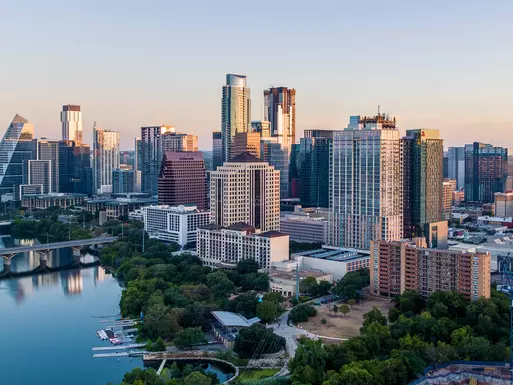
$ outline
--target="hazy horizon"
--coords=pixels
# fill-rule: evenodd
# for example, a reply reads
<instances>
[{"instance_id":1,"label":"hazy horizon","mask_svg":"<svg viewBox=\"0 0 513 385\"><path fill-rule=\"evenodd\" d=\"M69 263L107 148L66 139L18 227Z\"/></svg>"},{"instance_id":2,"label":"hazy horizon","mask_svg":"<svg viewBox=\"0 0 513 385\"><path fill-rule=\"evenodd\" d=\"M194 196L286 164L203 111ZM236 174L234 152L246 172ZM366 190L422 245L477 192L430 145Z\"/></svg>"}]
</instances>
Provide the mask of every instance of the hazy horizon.
<instances>
[{"instance_id":1,"label":"hazy horizon","mask_svg":"<svg viewBox=\"0 0 513 385\"><path fill-rule=\"evenodd\" d=\"M419 4L407 1L325 1L316 5L305 1L285 2L261 1L257 3L191 1L187 2L147 1L104 2L100 1L39 2L32 0L3 3L3 21L0 25L4 58L0 65L3 76L0 94L0 131L2 135L16 113L33 122L36 136L60 139L61 129L59 114L63 104L80 104L83 112L84 142L91 144L93 121L100 127L121 131L121 150L132 149L134 136L140 136L140 126L165 124L174 125L177 131L198 134L200 150L211 149L211 131L220 129L221 90L227 73L247 74L252 100L252 121L263 118L263 90L271 86L286 86L297 89L297 141L305 129L342 129L348 124L349 115L375 115L379 103L382 111L396 117L401 132L413 128L439 128L445 147L480 141L513 148L513 139L505 135L513 126L513 75L513 50L508 49L513 31L513 1L488 2L455 0L449 3L440 0Z\"/></svg>"}]
</instances>

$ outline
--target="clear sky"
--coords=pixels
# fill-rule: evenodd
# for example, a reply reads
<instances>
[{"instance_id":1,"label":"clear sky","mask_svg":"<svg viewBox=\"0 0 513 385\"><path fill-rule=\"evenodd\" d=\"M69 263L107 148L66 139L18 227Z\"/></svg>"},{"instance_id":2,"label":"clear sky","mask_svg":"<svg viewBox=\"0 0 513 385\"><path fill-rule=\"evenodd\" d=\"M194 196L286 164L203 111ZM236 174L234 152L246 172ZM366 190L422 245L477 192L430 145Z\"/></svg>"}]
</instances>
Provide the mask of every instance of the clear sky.
<instances>
[{"instance_id":1,"label":"clear sky","mask_svg":"<svg viewBox=\"0 0 513 385\"><path fill-rule=\"evenodd\" d=\"M34 123L37 136L60 138L59 114L62 104L81 104L84 118L84 138L91 143L93 121L100 127L121 131L122 149L130 149L142 125L172 124L180 131L199 135L201 149L211 148L211 131L220 129L221 88L228 72L247 74L252 96L252 120L262 119L263 90L272 85L294 87L297 92L297 128L299 133L308 128L344 128L350 115L371 115L381 106L381 110L396 116L401 130L412 128L439 128L447 147L477 140L513 148L513 0L508 0L349 0L290 1L248 0L231 1L219 0L0 0L0 130L6 128L16 112Z\"/></svg>"}]
</instances>

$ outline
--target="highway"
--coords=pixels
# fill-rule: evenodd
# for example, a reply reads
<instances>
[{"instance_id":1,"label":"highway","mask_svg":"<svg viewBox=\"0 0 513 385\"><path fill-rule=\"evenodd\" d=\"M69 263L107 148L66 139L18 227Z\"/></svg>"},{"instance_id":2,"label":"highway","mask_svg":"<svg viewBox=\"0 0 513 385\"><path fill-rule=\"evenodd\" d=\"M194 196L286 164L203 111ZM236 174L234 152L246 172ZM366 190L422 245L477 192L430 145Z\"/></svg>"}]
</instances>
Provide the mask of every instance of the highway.
<instances>
[{"instance_id":1,"label":"highway","mask_svg":"<svg viewBox=\"0 0 513 385\"><path fill-rule=\"evenodd\" d=\"M111 243L117 240L117 237L99 237L97 238L59 242L45 244L41 244L30 246L23 246L10 248L6 248L0 249L0 257L10 256L24 252L37 251L42 251L65 248L72 247L78 247L94 245L99 244L104 244Z\"/></svg>"}]
</instances>

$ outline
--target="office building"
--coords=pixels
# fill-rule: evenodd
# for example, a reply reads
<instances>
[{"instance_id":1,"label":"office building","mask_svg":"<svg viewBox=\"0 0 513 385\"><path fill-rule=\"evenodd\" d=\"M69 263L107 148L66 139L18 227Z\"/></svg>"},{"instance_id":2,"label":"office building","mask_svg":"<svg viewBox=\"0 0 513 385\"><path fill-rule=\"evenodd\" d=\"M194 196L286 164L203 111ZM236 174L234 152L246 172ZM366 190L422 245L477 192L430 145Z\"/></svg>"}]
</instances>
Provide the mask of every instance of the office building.
<instances>
[{"instance_id":1,"label":"office building","mask_svg":"<svg viewBox=\"0 0 513 385\"><path fill-rule=\"evenodd\" d=\"M98 194L107 193L112 193L112 171L119 168L119 148L120 134L116 131L107 130L98 128L95 123L93 130L93 143L94 163L93 167L94 183L94 192Z\"/></svg>"},{"instance_id":2,"label":"office building","mask_svg":"<svg viewBox=\"0 0 513 385\"><path fill-rule=\"evenodd\" d=\"M145 206L156 205L158 201L153 197L149 197L149 194L137 193L133 193L131 194L112 194L112 197L107 196L92 198L85 201L87 211L94 214L101 212L105 212L104 217L106 220L115 219L119 219L119 217L128 217L130 212L140 209Z\"/></svg>"},{"instance_id":3,"label":"office building","mask_svg":"<svg viewBox=\"0 0 513 385\"><path fill-rule=\"evenodd\" d=\"M299 160L300 145L297 143L291 145L290 153L289 158L289 198L299 198L300 194L300 188L299 165Z\"/></svg>"},{"instance_id":4,"label":"office building","mask_svg":"<svg viewBox=\"0 0 513 385\"><path fill-rule=\"evenodd\" d=\"M280 174L275 168L262 160L248 153L244 153L234 158L216 170L210 173L210 206L213 217L213 222L220 226L227 227L235 223L246 223L264 232L274 230L279 230L280 222Z\"/></svg>"},{"instance_id":5,"label":"office building","mask_svg":"<svg viewBox=\"0 0 513 385\"><path fill-rule=\"evenodd\" d=\"M443 166L443 173L442 171L443 178L448 178L449 168L449 163L448 152L443 151L443 163L442 161Z\"/></svg>"},{"instance_id":6,"label":"office building","mask_svg":"<svg viewBox=\"0 0 513 385\"><path fill-rule=\"evenodd\" d=\"M199 210L197 206L193 205L182 205L175 207L164 205L159 206L149 206L141 208L143 215L144 227L150 238L152 238L167 242L172 242L176 243L182 247L195 243L197 238L197 228L210 224L211 220L211 211Z\"/></svg>"},{"instance_id":7,"label":"office building","mask_svg":"<svg viewBox=\"0 0 513 385\"><path fill-rule=\"evenodd\" d=\"M60 120L62 124L62 140L70 140L74 141L78 144L82 144L82 132L83 134L82 125L82 118L81 107L78 105L64 105L62 111L60 115Z\"/></svg>"},{"instance_id":8,"label":"office building","mask_svg":"<svg viewBox=\"0 0 513 385\"><path fill-rule=\"evenodd\" d=\"M223 162L229 161L232 157L231 153L233 144L233 138L237 132L249 132L250 124L250 90L247 86L246 81L246 76L233 74L226 74L226 84L223 88L222 93L222 124L221 128L222 136L222 156Z\"/></svg>"},{"instance_id":9,"label":"office building","mask_svg":"<svg viewBox=\"0 0 513 385\"><path fill-rule=\"evenodd\" d=\"M402 139L403 173L403 194L405 198L403 208L403 229L405 238L410 238L418 236L424 236L424 228L427 223L442 221L443 215L443 209L442 205L443 197L443 141L439 136L439 131L431 129L406 130L406 136Z\"/></svg>"},{"instance_id":10,"label":"office building","mask_svg":"<svg viewBox=\"0 0 513 385\"><path fill-rule=\"evenodd\" d=\"M280 232L284 233L289 235L291 241L301 242L322 243L326 243L327 239L328 223L328 209L321 209L303 208L298 205L293 212L282 212L280 216Z\"/></svg>"},{"instance_id":11,"label":"office building","mask_svg":"<svg viewBox=\"0 0 513 385\"><path fill-rule=\"evenodd\" d=\"M495 215L497 217L513 217L513 191L508 191L504 193L495 193L494 197Z\"/></svg>"},{"instance_id":12,"label":"office building","mask_svg":"<svg viewBox=\"0 0 513 385\"><path fill-rule=\"evenodd\" d=\"M451 219L451 213L453 197L453 194L456 189L457 183L456 179L444 179L443 182L443 220L447 220Z\"/></svg>"},{"instance_id":13,"label":"office building","mask_svg":"<svg viewBox=\"0 0 513 385\"><path fill-rule=\"evenodd\" d=\"M367 250L351 249L324 245L318 249L295 253L291 255L291 260L295 261L300 269L318 269L333 276L333 280L336 281L344 277L346 273L369 268L370 252Z\"/></svg>"},{"instance_id":14,"label":"office building","mask_svg":"<svg viewBox=\"0 0 513 385\"><path fill-rule=\"evenodd\" d=\"M26 191L21 198L21 206L28 209L32 209L43 210L52 207L58 206L64 209L74 206L83 204L87 198L87 195L83 194L54 193L44 194L39 193L35 194L28 194Z\"/></svg>"},{"instance_id":15,"label":"office building","mask_svg":"<svg viewBox=\"0 0 513 385\"><path fill-rule=\"evenodd\" d=\"M248 152L252 155L256 157L260 157L260 134L257 132L240 132L235 134L233 138L232 153L232 158L243 153Z\"/></svg>"},{"instance_id":16,"label":"office building","mask_svg":"<svg viewBox=\"0 0 513 385\"><path fill-rule=\"evenodd\" d=\"M52 162L48 160L28 160L28 168L27 172L28 176L28 185L40 185L41 187L42 194L47 194L55 191L52 191L53 182L52 179Z\"/></svg>"},{"instance_id":17,"label":"office building","mask_svg":"<svg viewBox=\"0 0 513 385\"><path fill-rule=\"evenodd\" d=\"M138 165L141 172L141 191L147 193L154 195L156 195L158 191L158 176L160 172L161 165L163 154L163 135L170 132L174 132L174 127L162 125L162 126L141 127L140 161Z\"/></svg>"},{"instance_id":18,"label":"office building","mask_svg":"<svg viewBox=\"0 0 513 385\"><path fill-rule=\"evenodd\" d=\"M235 268L238 262L245 259L251 259L257 262L260 268L269 270L272 262L281 261L288 258L289 254L289 236L276 231L260 232L254 227L243 223L236 223L226 227L220 226L216 224L211 224L198 228L197 233L197 242L196 249L198 258L202 261L203 265L215 268Z\"/></svg>"},{"instance_id":19,"label":"office building","mask_svg":"<svg viewBox=\"0 0 513 385\"><path fill-rule=\"evenodd\" d=\"M329 184L330 176L329 172L330 162L330 150L332 143L333 131L324 131L327 137L317 136L311 136L300 139L299 150L299 165L298 169L299 179L299 197L302 205L306 206L321 207L329 207Z\"/></svg>"},{"instance_id":20,"label":"office building","mask_svg":"<svg viewBox=\"0 0 513 385\"><path fill-rule=\"evenodd\" d=\"M264 91L264 120L270 122L271 136L280 138L277 141L289 147L295 142L295 118L296 110L295 99L296 93L295 89L290 89L286 87L274 87Z\"/></svg>"},{"instance_id":21,"label":"office building","mask_svg":"<svg viewBox=\"0 0 513 385\"><path fill-rule=\"evenodd\" d=\"M469 300L476 300L481 297L490 298L490 261L491 257L489 253L483 253L441 250L426 248L425 238L416 238L411 241L372 241L370 266L371 280L371 293L380 296L394 296L402 294L405 290L413 290L426 297L437 291L454 291L459 293Z\"/></svg>"},{"instance_id":22,"label":"office building","mask_svg":"<svg viewBox=\"0 0 513 385\"><path fill-rule=\"evenodd\" d=\"M290 148L279 142L278 137L272 137L268 138L262 138L260 142L260 154L262 160L275 168L280 174L280 198L283 199L289 198L289 152Z\"/></svg>"},{"instance_id":23,"label":"office building","mask_svg":"<svg viewBox=\"0 0 513 385\"><path fill-rule=\"evenodd\" d=\"M221 131L214 131L212 135L213 146L212 161L212 171L216 171L217 167L222 166L223 162L223 154L222 135Z\"/></svg>"},{"instance_id":24,"label":"office building","mask_svg":"<svg viewBox=\"0 0 513 385\"><path fill-rule=\"evenodd\" d=\"M158 198L159 204L172 206L187 205L191 204L196 206L201 210L207 209L207 194L206 173L203 156L202 152L165 152L158 180Z\"/></svg>"},{"instance_id":25,"label":"office building","mask_svg":"<svg viewBox=\"0 0 513 385\"><path fill-rule=\"evenodd\" d=\"M508 154L506 148L499 147L495 147L490 144L486 144L477 142L465 146L465 200L469 202L479 202L486 203L493 202L495 193L504 191L507 175L507 160Z\"/></svg>"},{"instance_id":26,"label":"office building","mask_svg":"<svg viewBox=\"0 0 513 385\"><path fill-rule=\"evenodd\" d=\"M163 153L167 152L198 151L198 137L194 135L182 133L169 132L162 135L162 149Z\"/></svg>"},{"instance_id":27,"label":"office building","mask_svg":"<svg viewBox=\"0 0 513 385\"><path fill-rule=\"evenodd\" d=\"M465 147L448 147L448 178L456 180L456 189L459 190L463 189L465 186Z\"/></svg>"},{"instance_id":28,"label":"office building","mask_svg":"<svg viewBox=\"0 0 513 385\"><path fill-rule=\"evenodd\" d=\"M33 140L33 152L34 150L33 158L42 161L48 161L50 169L49 188L48 190L44 189L44 193L59 192L59 173L60 169L59 158L59 140L50 140L46 138L37 138Z\"/></svg>"},{"instance_id":29,"label":"office building","mask_svg":"<svg viewBox=\"0 0 513 385\"><path fill-rule=\"evenodd\" d=\"M112 178L112 192L116 194L123 194L137 192L135 189L135 174L139 171L135 170L128 170L116 169L111 172L113 173Z\"/></svg>"},{"instance_id":30,"label":"office building","mask_svg":"<svg viewBox=\"0 0 513 385\"><path fill-rule=\"evenodd\" d=\"M330 215L329 244L337 246L361 249L368 249L372 240L400 240L403 236L403 178L401 166L401 142L395 119L391 120L384 114L379 114L373 117L352 116L346 129L334 132L333 141L333 155L331 159L330 194Z\"/></svg>"},{"instance_id":31,"label":"office building","mask_svg":"<svg viewBox=\"0 0 513 385\"><path fill-rule=\"evenodd\" d=\"M251 130L254 132L258 132L262 138L269 137L271 136L271 123L268 121L260 120L262 121L251 121Z\"/></svg>"},{"instance_id":32,"label":"office building","mask_svg":"<svg viewBox=\"0 0 513 385\"><path fill-rule=\"evenodd\" d=\"M120 151L120 168L129 169L134 169L135 167L135 151L129 150L124 150Z\"/></svg>"},{"instance_id":33,"label":"office building","mask_svg":"<svg viewBox=\"0 0 513 385\"><path fill-rule=\"evenodd\" d=\"M308 130L304 130L304 138L324 138L333 139L333 135L335 130L331 130L311 129L306 129Z\"/></svg>"},{"instance_id":34,"label":"office building","mask_svg":"<svg viewBox=\"0 0 513 385\"><path fill-rule=\"evenodd\" d=\"M1 201L14 200L19 200L19 186L24 183L24 179L23 175L27 172L28 160L34 159L33 154L32 141L35 127L17 113L6 131L0 143L0 163L1 167L0 178L0 193Z\"/></svg>"}]
</instances>

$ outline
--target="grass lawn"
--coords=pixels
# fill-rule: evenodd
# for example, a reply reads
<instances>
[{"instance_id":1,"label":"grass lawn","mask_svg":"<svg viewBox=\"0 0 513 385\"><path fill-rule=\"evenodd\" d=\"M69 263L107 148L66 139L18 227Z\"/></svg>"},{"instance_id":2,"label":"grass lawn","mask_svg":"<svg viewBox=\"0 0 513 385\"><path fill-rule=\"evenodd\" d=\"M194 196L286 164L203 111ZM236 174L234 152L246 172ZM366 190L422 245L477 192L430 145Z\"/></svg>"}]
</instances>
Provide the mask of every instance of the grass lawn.
<instances>
[{"instance_id":1,"label":"grass lawn","mask_svg":"<svg viewBox=\"0 0 513 385\"><path fill-rule=\"evenodd\" d=\"M252 370L244 371L244 369L241 370L241 374L238 379L242 381L251 380L256 380L265 378L270 377L277 373L281 369L275 368L269 368L265 369L256 369Z\"/></svg>"}]
</instances>

